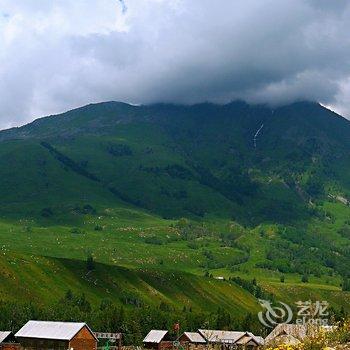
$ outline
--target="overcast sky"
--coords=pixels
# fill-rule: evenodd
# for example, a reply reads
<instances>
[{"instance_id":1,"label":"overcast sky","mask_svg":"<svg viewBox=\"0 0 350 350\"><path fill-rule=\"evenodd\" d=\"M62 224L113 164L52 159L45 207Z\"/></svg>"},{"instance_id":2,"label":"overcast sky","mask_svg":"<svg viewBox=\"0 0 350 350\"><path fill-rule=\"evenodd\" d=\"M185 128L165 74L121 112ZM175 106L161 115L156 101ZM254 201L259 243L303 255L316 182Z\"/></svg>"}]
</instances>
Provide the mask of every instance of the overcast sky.
<instances>
[{"instance_id":1,"label":"overcast sky","mask_svg":"<svg viewBox=\"0 0 350 350\"><path fill-rule=\"evenodd\" d=\"M140 0L66 0L0 0L0 128L22 124L40 116L60 112L92 102L116 100L132 103L172 102L187 103L210 101L222 103L239 98L255 103L282 104L301 99L316 100L350 117L350 1L346 0Z\"/></svg>"}]
</instances>

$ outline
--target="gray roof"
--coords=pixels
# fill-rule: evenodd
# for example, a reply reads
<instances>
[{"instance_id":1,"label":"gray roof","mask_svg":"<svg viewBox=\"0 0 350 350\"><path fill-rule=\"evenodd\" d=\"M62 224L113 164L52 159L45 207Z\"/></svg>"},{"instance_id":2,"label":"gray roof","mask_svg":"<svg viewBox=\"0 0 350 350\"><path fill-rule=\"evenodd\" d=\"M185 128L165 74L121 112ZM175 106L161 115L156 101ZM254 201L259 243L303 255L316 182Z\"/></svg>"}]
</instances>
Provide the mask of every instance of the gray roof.
<instances>
[{"instance_id":1,"label":"gray roof","mask_svg":"<svg viewBox=\"0 0 350 350\"><path fill-rule=\"evenodd\" d=\"M234 343L239 339L246 334L246 332L238 331L228 331L218 330L198 329L199 333L209 342L220 343Z\"/></svg>"},{"instance_id":2,"label":"gray roof","mask_svg":"<svg viewBox=\"0 0 350 350\"><path fill-rule=\"evenodd\" d=\"M254 336L254 337L256 340L260 345L264 345L265 343L265 341L263 337L259 336Z\"/></svg>"},{"instance_id":3,"label":"gray roof","mask_svg":"<svg viewBox=\"0 0 350 350\"><path fill-rule=\"evenodd\" d=\"M286 324L282 323L283 324L278 324L272 331L265 339L265 343L267 344L274 341L277 338L281 336L285 336L286 335L291 336L299 340L303 340L307 335L308 328L307 325L290 324Z\"/></svg>"},{"instance_id":4,"label":"gray roof","mask_svg":"<svg viewBox=\"0 0 350 350\"><path fill-rule=\"evenodd\" d=\"M16 337L31 338L47 339L62 340L71 340L82 328L86 326L94 337L95 337L89 328L85 323L67 322L40 321L39 321L28 321L15 335Z\"/></svg>"},{"instance_id":5,"label":"gray roof","mask_svg":"<svg viewBox=\"0 0 350 350\"><path fill-rule=\"evenodd\" d=\"M238 331L230 331L216 330L198 329L199 333L209 342L214 343L222 343L233 344L237 342L244 337L245 337L245 341L249 341L252 340L256 343L262 346L264 342L262 337L255 336L254 334L250 332Z\"/></svg>"},{"instance_id":6,"label":"gray roof","mask_svg":"<svg viewBox=\"0 0 350 350\"><path fill-rule=\"evenodd\" d=\"M250 345L257 344L255 345L260 346L264 345L264 340L263 338L259 336L255 336L253 333L249 332L245 332L245 334L238 339L237 340L235 343L238 344L248 346L246 345Z\"/></svg>"},{"instance_id":7,"label":"gray roof","mask_svg":"<svg viewBox=\"0 0 350 350\"><path fill-rule=\"evenodd\" d=\"M330 331L335 328L328 326L318 326L310 325L304 324L306 325L292 324L278 324L272 331L265 339L265 344L269 344L268 345L276 343L280 343L284 341L283 339L294 341L293 338L298 341L302 341L307 337L314 337L318 332L323 331Z\"/></svg>"},{"instance_id":8,"label":"gray roof","mask_svg":"<svg viewBox=\"0 0 350 350\"><path fill-rule=\"evenodd\" d=\"M10 336L12 332L10 331L0 331L0 343L4 342L8 336Z\"/></svg>"},{"instance_id":9,"label":"gray roof","mask_svg":"<svg viewBox=\"0 0 350 350\"><path fill-rule=\"evenodd\" d=\"M144 339L143 342L146 343L160 343L165 336L168 332L169 331L163 330L151 330Z\"/></svg>"},{"instance_id":10,"label":"gray roof","mask_svg":"<svg viewBox=\"0 0 350 350\"><path fill-rule=\"evenodd\" d=\"M202 336L202 335L196 332L184 332L184 335L188 338L190 342L197 343L206 343L206 341Z\"/></svg>"}]
</instances>

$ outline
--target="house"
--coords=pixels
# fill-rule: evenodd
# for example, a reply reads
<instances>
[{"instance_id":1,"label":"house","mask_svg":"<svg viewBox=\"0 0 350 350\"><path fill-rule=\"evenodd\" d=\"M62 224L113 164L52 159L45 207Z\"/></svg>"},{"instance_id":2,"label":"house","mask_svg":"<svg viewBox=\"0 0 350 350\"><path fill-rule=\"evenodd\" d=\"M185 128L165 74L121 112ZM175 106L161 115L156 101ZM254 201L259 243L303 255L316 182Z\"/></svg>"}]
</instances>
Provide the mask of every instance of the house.
<instances>
[{"instance_id":1,"label":"house","mask_svg":"<svg viewBox=\"0 0 350 350\"><path fill-rule=\"evenodd\" d=\"M264 345L264 340L262 337L256 336L249 332L245 332L245 334L240 337L235 343L238 346L236 347L249 348L256 348L261 346Z\"/></svg>"},{"instance_id":2,"label":"house","mask_svg":"<svg viewBox=\"0 0 350 350\"><path fill-rule=\"evenodd\" d=\"M144 339L143 342L145 348L148 349L157 349L155 350L171 349L173 346L173 342L170 340L168 331L164 330L151 330Z\"/></svg>"},{"instance_id":3,"label":"house","mask_svg":"<svg viewBox=\"0 0 350 350\"><path fill-rule=\"evenodd\" d=\"M179 339L179 341L181 345L192 349L192 348L196 349L203 348L203 344L204 346L206 344L206 340L202 337L202 335L197 332L184 332Z\"/></svg>"},{"instance_id":4,"label":"house","mask_svg":"<svg viewBox=\"0 0 350 350\"><path fill-rule=\"evenodd\" d=\"M79 350L97 350L97 339L86 323L64 322L40 321L29 321L15 334L16 340L20 343L23 350L29 349L32 350L39 350L51 349L64 350L68 349Z\"/></svg>"},{"instance_id":5,"label":"house","mask_svg":"<svg viewBox=\"0 0 350 350\"><path fill-rule=\"evenodd\" d=\"M231 331L215 330L211 330L199 329L198 331L209 344L215 345L220 345L221 348L257 348L264 345L264 341L262 337L256 336L253 333L240 331Z\"/></svg>"},{"instance_id":6,"label":"house","mask_svg":"<svg viewBox=\"0 0 350 350\"><path fill-rule=\"evenodd\" d=\"M265 339L265 344L272 345L279 345L283 344L296 345L300 343L309 333L307 325L289 324L278 324L272 331Z\"/></svg>"},{"instance_id":7,"label":"house","mask_svg":"<svg viewBox=\"0 0 350 350\"><path fill-rule=\"evenodd\" d=\"M0 331L0 350L19 350L20 348L20 344L17 344L16 341L14 334L10 331Z\"/></svg>"},{"instance_id":8,"label":"house","mask_svg":"<svg viewBox=\"0 0 350 350\"><path fill-rule=\"evenodd\" d=\"M278 324L266 338L264 343L269 346L277 346L283 344L292 345L296 345L303 341L307 336L314 337L319 331L328 332L334 330L334 326L306 324Z\"/></svg>"}]
</instances>

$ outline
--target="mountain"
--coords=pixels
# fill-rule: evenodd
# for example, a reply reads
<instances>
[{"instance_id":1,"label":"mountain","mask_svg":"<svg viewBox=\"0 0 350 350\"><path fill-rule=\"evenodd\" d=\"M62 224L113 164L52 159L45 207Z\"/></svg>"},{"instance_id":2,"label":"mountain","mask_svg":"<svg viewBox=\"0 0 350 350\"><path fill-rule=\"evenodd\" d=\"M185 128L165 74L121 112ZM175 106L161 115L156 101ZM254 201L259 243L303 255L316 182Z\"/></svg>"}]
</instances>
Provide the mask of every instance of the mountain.
<instances>
[{"instance_id":1,"label":"mountain","mask_svg":"<svg viewBox=\"0 0 350 350\"><path fill-rule=\"evenodd\" d=\"M312 296L315 290L340 291L340 283L347 278L350 259L350 121L314 102L299 102L276 108L236 101L226 105L202 104L188 106L165 104L134 106L118 102L108 102L88 105L62 114L38 119L26 126L0 131L0 238L5 252L43 256L49 259L68 259L85 260L88 253L105 266L132 269L153 267L161 271L182 271L194 276L209 274L228 277L257 278L268 291L286 296L285 285L303 288ZM307 276L309 283L299 283L302 275ZM281 273L285 275L286 282L280 282Z\"/></svg>"},{"instance_id":2,"label":"mountain","mask_svg":"<svg viewBox=\"0 0 350 350\"><path fill-rule=\"evenodd\" d=\"M332 184L339 187L340 194L347 195L350 186L349 179L350 122L315 103L302 102L273 110L264 106L250 106L240 101L222 106L207 104L188 106L165 105L135 106L114 102L86 106L60 115L39 119L23 127L0 132L1 148L1 172L2 184L0 189L2 204L11 211L13 207L20 210L24 202L37 204L46 202L55 207L77 202L114 203L124 202L150 211L166 218L186 216L202 217L212 214L255 224L267 220L282 222L298 220L307 216L305 205L310 197L319 195L322 185ZM255 141L254 136L261 127Z\"/></svg>"}]
</instances>

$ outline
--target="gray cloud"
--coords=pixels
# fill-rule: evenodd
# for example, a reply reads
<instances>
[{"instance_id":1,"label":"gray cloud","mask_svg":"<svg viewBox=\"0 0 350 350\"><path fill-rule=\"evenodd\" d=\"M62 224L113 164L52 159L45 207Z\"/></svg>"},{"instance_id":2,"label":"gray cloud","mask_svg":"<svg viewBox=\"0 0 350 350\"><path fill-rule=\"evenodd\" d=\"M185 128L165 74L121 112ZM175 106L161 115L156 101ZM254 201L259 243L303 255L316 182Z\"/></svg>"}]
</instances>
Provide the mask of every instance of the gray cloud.
<instances>
[{"instance_id":1,"label":"gray cloud","mask_svg":"<svg viewBox=\"0 0 350 350\"><path fill-rule=\"evenodd\" d=\"M106 100L121 100L133 103L171 102L192 103L204 101L225 102L239 98L255 103L281 104L301 99L316 100L350 116L350 2L343 0L266 0L223 1L201 0L130 0L126 2L119 0L56 0L41 2L34 0L0 0L0 69L0 127L21 124L41 115L55 113L87 103Z\"/></svg>"}]
</instances>

